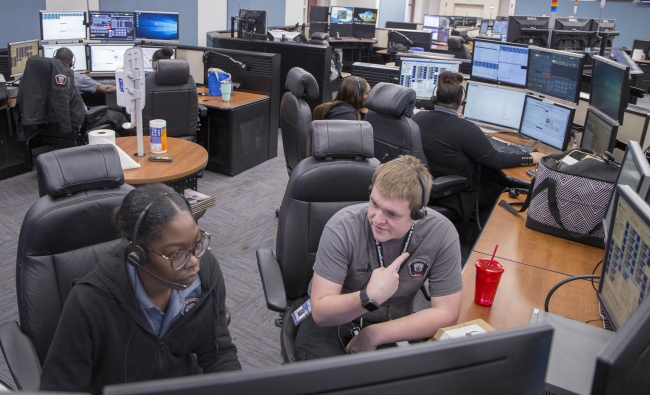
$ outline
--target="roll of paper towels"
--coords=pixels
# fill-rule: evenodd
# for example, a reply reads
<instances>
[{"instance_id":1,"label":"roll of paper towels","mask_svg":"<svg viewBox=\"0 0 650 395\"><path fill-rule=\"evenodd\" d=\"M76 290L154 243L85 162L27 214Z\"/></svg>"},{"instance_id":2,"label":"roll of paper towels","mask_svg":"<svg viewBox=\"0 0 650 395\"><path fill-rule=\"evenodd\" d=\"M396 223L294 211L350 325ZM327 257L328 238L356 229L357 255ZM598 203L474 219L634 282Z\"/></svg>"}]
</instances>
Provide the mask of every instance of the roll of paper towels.
<instances>
[{"instance_id":1,"label":"roll of paper towels","mask_svg":"<svg viewBox=\"0 0 650 395\"><path fill-rule=\"evenodd\" d=\"M106 143L107 139L111 144L115 145L115 131L111 130L103 129L95 130L88 133L88 140L90 145Z\"/></svg>"}]
</instances>

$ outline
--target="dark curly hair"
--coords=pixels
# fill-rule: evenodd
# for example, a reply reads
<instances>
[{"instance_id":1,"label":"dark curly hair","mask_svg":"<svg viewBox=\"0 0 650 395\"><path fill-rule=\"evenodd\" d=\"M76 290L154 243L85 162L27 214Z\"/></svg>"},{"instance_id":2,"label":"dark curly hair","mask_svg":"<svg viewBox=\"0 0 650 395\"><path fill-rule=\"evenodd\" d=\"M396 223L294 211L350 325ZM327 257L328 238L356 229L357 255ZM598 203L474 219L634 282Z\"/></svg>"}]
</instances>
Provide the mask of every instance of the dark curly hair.
<instances>
[{"instance_id":1,"label":"dark curly hair","mask_svg":"<svg viewBox=\"0 0 650 395\"><path fill-rule=\"evenodd\" d=\"M462 103L464 93L464 89L462 85L463 81L463 74L449 71L444 71L439 74L436 91L435 104L457 110Z\"/></svg>"}]
</instances>

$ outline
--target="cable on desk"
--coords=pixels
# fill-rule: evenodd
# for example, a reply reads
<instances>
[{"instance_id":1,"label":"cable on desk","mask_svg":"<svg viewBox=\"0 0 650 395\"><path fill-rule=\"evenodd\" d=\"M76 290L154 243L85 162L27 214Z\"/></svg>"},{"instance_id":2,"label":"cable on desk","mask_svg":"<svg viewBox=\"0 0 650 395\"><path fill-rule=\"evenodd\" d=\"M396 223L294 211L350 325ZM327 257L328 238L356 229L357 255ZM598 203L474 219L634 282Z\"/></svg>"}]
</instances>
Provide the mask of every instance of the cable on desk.
<instances>
[{"instance_id":1,"label":"cable on desk","mask_svg":"<svg viewBox=\"0 0 650 395\"><path fill-rule=\"evenodd\" d=\"M545 312L549 312L548 308L551 297L556 290L563 285L569 282L581 279L587 279L600 278L600 275L578 275L580 276L576 276L570 277L561 281L552 288L549 292L545 300L544 306Z\"/></svg>"},{"instance_id":2,"label":"cable on desk","mask_svg":"<svg viewBox=\"0 0 650 395\"><path fill-rule=\"evenodd\" d=\"M599 266L603 263L603 259L601 259L594 268L592 272L592 275L595 275L595 273ZM595 286L593 277L591 280L592 288L593 288L595 292L599 292L598 291Z\"/></svg>"}]
</instances>

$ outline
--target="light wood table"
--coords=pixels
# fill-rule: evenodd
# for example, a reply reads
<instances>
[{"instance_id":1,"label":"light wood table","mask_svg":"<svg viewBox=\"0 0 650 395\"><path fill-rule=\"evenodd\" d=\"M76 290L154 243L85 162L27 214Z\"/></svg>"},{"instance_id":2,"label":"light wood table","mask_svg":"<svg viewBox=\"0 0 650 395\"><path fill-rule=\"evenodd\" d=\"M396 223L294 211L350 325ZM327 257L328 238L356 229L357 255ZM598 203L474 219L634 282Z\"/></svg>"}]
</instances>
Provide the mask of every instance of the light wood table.
<instances>
[{"instance_id":1,"label":"light wood table","mask_svg":"<svg viewBox=\"0 0 650 395\"><path fill-rule=\"evenodd\" d=\"M132 185L137 185L160 182L168 184L191 177L206 167L208 159L208 153L201 145L188 141L180 139L167 137L167 143L168 151L164 154L152 154L149 149L150 145L150 141L149 136L144 136L143 140L145 156L141 157L132 156L137 150L137 145L136 136L116 138L116 145L132 157L135 161L142 166L140 168L124 170L125 183ZM168 156L173 158L173 162L152 162L147 159L151 156Z\"/></svg>"},{"instance_id":2,"label":"light wood table","mask_svg":"<svg viewBox=\"0 0 650 395\"><path fill-rule=\"evenodd\" d=\"M198 99L198 103L207 107L222 109L226 110L235 108L241 106L268 99L269 95L258 94L249 92L235 91L231 92L231 98L229 102L225 102L222 100L222 96L209 96L207 87L197 87Z\"/></svg>"},{"instance_id":3,"label":"light wood table","mask_svg":"<svg viewBox=\"0 0 650 395\"><path fill-rule=\"evenodd\" d=\"M529 183L531 178L526 172L528 170L535 170L537 166L534 165L502 169L500 170L509 181L522 183ZM506 132L501 133L488 133L487 135L509 142L531 146L535 143L530 139L525 139L521 137L516 133ZM538 142L537 147L539 152L547 155L560 152L558 150Z\"/></svg>"}]
</instances>

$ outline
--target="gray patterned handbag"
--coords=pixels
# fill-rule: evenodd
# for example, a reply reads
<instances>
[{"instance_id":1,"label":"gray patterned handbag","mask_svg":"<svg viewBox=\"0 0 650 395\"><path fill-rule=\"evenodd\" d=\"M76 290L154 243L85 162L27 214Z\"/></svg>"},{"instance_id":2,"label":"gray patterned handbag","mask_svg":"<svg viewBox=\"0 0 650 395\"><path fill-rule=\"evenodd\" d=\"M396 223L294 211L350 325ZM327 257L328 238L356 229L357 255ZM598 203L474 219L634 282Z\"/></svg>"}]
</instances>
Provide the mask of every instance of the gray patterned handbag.
<instances>
[{"instance_id":1,"label":"gray patterned handbag","mask_svg":"<svg viewBox=\"0 0 650 395\"><path fill-rule=\"evenodd\" d=\"M538 166L537 175L531 182L531 187L524 206L520 211L524 211L529 202L529 210L526 222L527 227L535 230L589 245L604 248L604 230L601 223L606 214L619 168L617 164L602 158L590 150L576 149L543 157Z\"/></svg>"}]
</instances>

